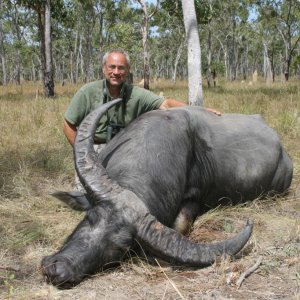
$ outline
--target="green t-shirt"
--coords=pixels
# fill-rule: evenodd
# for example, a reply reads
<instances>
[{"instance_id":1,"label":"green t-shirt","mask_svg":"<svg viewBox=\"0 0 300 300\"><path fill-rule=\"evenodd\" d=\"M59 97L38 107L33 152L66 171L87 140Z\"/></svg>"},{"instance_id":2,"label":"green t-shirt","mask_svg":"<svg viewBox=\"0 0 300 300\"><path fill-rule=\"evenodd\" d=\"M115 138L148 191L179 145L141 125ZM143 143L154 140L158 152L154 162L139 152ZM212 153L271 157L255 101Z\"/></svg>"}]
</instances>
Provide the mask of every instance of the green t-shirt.
<instances>
[{"instance_id":1,"label":"green t-shirt","mask_svg":"<svg viewBox=\"0 0 300 300\"><path fill-rule=\"evenodd\" d=\"M108 110L107 114L102 117L96 130L95 137L95 141L99 143L105 143L106 139L106 130L110 122L124 126L126 126L137 117L146 112L153 110L158 109L164 100L164 98L142 88L124 83L121 91L121 95L126 105L119 104ZM65 119L70 123L78 127L85 117L93 110L100 105L111 100L110 95L105 96L104 80L100 80L84 85L73 97L70 104L65 113Z\"/></svg>"}]
</instances>

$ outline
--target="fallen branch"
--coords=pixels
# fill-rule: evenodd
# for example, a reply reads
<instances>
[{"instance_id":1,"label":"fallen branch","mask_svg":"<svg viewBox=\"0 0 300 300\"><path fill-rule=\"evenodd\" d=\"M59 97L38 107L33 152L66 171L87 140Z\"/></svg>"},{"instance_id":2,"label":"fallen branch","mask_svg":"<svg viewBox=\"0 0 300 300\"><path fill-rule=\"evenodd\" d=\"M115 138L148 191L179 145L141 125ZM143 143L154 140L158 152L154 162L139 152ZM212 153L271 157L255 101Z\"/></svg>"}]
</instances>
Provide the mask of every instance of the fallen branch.
<instances>
[{"instance_id":1,"label":"fallen branch","mask_svg":"<svg viewBox=\"0 0 300 300\"><path fill-rule=\"evenodd\" d=\"M17 270L17 268L9 267L10 266L4 267L0 266L0 270L3 270L15 272L19 272L20 271L19 267Z\"/></svg>"},{"instance_id":2,"label":"fallen branch","mask_svg":"<svg viewBox=\"0 0 300 300\"><path fill-rule=\"evenodd\" d=\"M245 279L246 278L255 271L257 270L260 265L262 261L262 257L259 257L255 264L244 272L245 273L242 273L240 277L237 281L236 283L238 290L242 284L242 283Z\"/></svg>"}]
</instances>

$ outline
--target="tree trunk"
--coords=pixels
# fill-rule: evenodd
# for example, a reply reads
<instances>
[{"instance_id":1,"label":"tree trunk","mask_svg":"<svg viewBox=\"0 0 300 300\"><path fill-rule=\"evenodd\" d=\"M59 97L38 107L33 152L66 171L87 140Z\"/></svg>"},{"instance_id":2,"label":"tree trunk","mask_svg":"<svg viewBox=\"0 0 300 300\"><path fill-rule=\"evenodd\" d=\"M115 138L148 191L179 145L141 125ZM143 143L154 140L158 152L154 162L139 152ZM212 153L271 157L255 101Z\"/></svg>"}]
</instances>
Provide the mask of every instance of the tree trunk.
<instances>
[{"instance_id":1,"label":"tree trunk","mask_svg":"<svg viewBox=\"0 0 300 300\"><path fill-rule=\"evenodd\" d=\"M45 44L44 27L43 20L41 11L37 11L38 19L38 27L41 41L40 42L40 55L41 61L40 60L41 67L41 71L42 81L44 84L45 80L45 76L44 72L45 68Z\"/></svg>"},{"instance_id":2,"label":"tree trunk","mask_svg":"<svg viewBox=\"0 0 300 300\"><path fill-rule=\"evenodd\" d=\"M149 89L150 87L150 70L149 61L148 42L148 29L149 17L146 4L144 0L138 0L143 10L144 14L144 22L141 28L143 40L143 47L144 67L144 87L145 89Z\"/></svg>"},{"instance_id":3,"label":"tree trunk","mask_svg":"<svg viewBox=\"0 0 300 300\"><path fill-rule=\"evenodd\" d=\"M84 61L82 53L82 48L83 34L80 35L80 40L78 52L77 59L77 72L76 70L77 76L77 81L79 77L80 78L82 79L84 74ZM80 72L79 74L79 70L80 68Z\"/></svg>"},{"instance_id":4,"label":"tree trunk","mask_svg":"<svg viewBox=\"0 0 300 300\"><path fill-rule=\"evenodd\" d=\"M187 38L188 56L188 75L189 97L189 105L203 105L202 77L201 74L201 51L197 23L196 15L195 11L194 0L182 0L183 13L184 19L185 30Z\"/></svg>"},{"instance_id":5,"label":"tree trunk","mask_svg":"<svg viewBox=\"0 0 300 300\"><path fill-rule=\"evenodd\" d=\"M2 26L2 17L0 20L0 54L1 58L2 72L2 84L5 85L7 84L6 64L5 59L5 55L4 40L4 36ZM0 6L0 11L2 11L2 6L1 8ZM1 3L1 6L3 5L2 1Z\"/></svg>"},{"instance_id":6,"label":"tree trunk","mask_svg":"<svg viewBox=\"0 0 300 300\"><path fill-rule=\"evenodd\" d=\"M31 61L32 61L32 81L34 81L35 83L36 79L36 72L35 65L33 57Z\"/></svg>"},{"instance_id":7,"label":"tree trunk","mask_svg":"<svg viewBox=\"0 0 300 300\"><path fill-rule=\"evenodd\" d=\"M84 76L84 82L86 83L90 81L90 73L91 55L91 34L90 25L88 24L86 28L85 35L85 41L86 41L84 54L85 59Z\"/></svg>"},{"instance_id":8,"label":"tree trunk","mask_svg":"<svg viewBox=\"0 0 300 300\"><path fill-rule=\"evenodd\" d=\"M75 42L74 47L72 63L71 61L70 64L71 65L73 66L75 60L75 70L72 66L72 73L71 77L72 79L72 83L77 83L78 77L79 56L79 51L78 41L81 37L80 38L79 32L80 20L78 20L76 28Z\"/></svg>"},{"instance_id":9,"label":"tree trunk","mask_svg":"<svg viewBox=\"0 0 300 300\"><path fill-rule=\"evenodd\" d=\"M273 77L271 65L269 56L268 51L268 46L266 42L264 40L263 44L264 52L264 73L267 85L271 85L273 81Z\"/></svg>"},{"instance_id":10,"label":"tree trunk","mask_svg":"<svg viewBox=\"0 0 300 300\"><path fill-rule=\"evenodd\" d=\"M143 41L143 45L144 69L144 88L149 90L150 86L150 70L149 61L148 42L148 23L146 26L147 21L145 21L145 22L142 29Z\"/></svg>"},{"instance_id":11,"label":"tree trunk","mask_svg":"<svg viewBox=\"0 0 300 300\"><path fill-rule=\"evenodd\" d=\"M20 85L21 81L21 58L20 49L18 48L16 52L16 62L15 67L14 78L17 84ZM15 28L16 35L18 43L21 45L21 37L19 16L19 12L17 8L17 4L15 2L14 5L14 13L13 20Z\"/></svg>"},{"instance_id":12,"label":"tree trunk","mask_svg":"<svg viewBox=\"0 0 300 300\"><path fill-rule=\"evenodd\" d=\"M178 64L180 59L184 44L184 39L182 39L182 41L179 46L177 52L175 60L173 73L172 78L172 80L174 84L176 83L176 79Z\"/></svg>"},{"instance_id":13,"label":"tree trunk","mask_svg":"<svg viewBox=\"0 0 300 300\"><path fill-rule=\"evenodd\" d=\"M207 58L207 81L208 87L211 87L211 79L212 71L211 67L212 55L212 36L211 27L211 23L209 20L208 25L208 41Z\"/></svg>"},{"instance_id":14,"label":"tree trunk","mask_svg":"<svg viewBox=\"0 0 300 300\"><path fill-rule=\"evenodd\" d=\"M233 25L232 40L232 59L230 64L231 66L231 80L234 81L237 79L237 57L236 34L236 23L235 16L232 17L233 21Z\"/></svg>"},{"instance_id":15,"label":"tree trunk","mask_svg":"<svg viewBox=\"0 0 300 300\"><path fill-rule=\"evenodd\" d=\"M44 27L45 55L45 65L44 74L45 72L44 82L45 96L48 97L53 97L54 95L54 82L53 78L52 61L51 28L51 6L50 4L51 0L46 0L45 3L45 17Z\"/></svg>"}]
</instances>

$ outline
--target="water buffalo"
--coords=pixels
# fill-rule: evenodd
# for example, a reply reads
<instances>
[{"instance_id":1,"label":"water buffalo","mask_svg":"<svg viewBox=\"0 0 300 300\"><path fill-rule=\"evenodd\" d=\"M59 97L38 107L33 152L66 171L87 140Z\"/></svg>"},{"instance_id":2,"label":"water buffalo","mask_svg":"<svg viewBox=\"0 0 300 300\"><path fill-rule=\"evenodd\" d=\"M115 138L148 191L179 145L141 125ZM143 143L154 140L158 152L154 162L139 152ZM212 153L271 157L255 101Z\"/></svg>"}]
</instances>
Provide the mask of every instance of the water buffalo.
<instances>
[{"instance_id":1,"label":"water buffalo","mask_svg":"<svg viewBox=\"0 0 300 300\"><path fill-rule=\"evenodd\" d=\"M87 275L95 273L103 268L121 260L127 250L137 243L150 253L176 265L203 267L212 264L218 256L225 254L233 255L240 251L249 239L252 231L252 223L248 222L242 231L231 239L211 244L194 244L182 235L194 221L196 217L208 209L219 205L221 199L228 199L232 204L253 199L268 193L281 193L286 191L290 185L292 176L292 162L283 148L277 135L258 115L225 114L220 117L197 107L176 108L149 112L138 118L109 142L100 154L95 153L93 146L93 138L97 122L108 109L121 100L115 100L101 106L88 115L78 130L74 147L75 166L79 177L86 190L86 194L57 192L53 194L75 208L87 210L85 217L66 241L60 251L42 260L42 272L50 283L65 288L72 287L78 283Z\"/></svg>"}]
</instances>

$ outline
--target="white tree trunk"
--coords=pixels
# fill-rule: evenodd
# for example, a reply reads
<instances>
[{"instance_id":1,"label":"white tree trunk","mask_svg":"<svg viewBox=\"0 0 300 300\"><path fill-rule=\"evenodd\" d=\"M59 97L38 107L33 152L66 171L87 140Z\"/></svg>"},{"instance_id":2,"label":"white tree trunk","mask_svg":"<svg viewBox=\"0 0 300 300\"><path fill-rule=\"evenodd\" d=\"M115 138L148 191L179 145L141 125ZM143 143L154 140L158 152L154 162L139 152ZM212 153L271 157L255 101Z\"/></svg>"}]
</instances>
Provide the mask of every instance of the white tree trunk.
<instances>
[{"instance_id":1,"label":"white tree trunk","mask_svg":"<svg viewBox=\"0 0 300 300\"><path fill-rule=\"evenodd\" d=\"M45 3L45 23L44 27L45 47L45 80L44 84L45 90L45 96L48 97L53 97L54 95L54 82L53 78L52 61L51 30L51 10L50 1L52 0L46 0Z\"/></svg>"},{"instance_id":2,"label":"white tree trunk","mask_svg":"<svg viewBox=\"0 0 300 300\"><path fill-rule=\"evenodd\" d=\"M183 13L184 19L185 30L187 38L188 56L188 75L189 97L189 105L203 105L203 92L202 87L201 64L201 52L199 36L196 16L195 9L194 0L182 0Z\"/></svg>"},{"instance_id":3,"label":"white tree trunk","mask_svg":"<svg viewBox=\"0 0 300 300\"><path fill-rule=\"evenodd\" d=\"M184 44L184 39L180 44L178 48L175 60L173 73L172 78L173 83L176 83L177 70L178 64L180 59Z\"/></svg>"},{"instance_id":4,"label":"white tree trunk","mask_svg":"<svg viewBox=\"0 0 300 300\"><path fill-rule=\"evenodd\" d=\"M0 19L0 51L1 61L3 77L3 85L6 85L7 83L6 65L5 56L4 42L4 37L2 27L2 19ZM1 1L0 5L2 6L3 4ZM2 12L2 7L0 7L0 8Z\"/></svg>"},{"instance_id":5,"label":"white tree trunk","mask_svg":"<svg viewBox=\"0 0 300 300\"><path fill-rule=\"evenodd\" d=\"M148 33L149 21L154 15L157 11L158 6L159 4L159 0L157 0L155 9L150 15L148 12L146 2L143 0L138 0L141 6L144 13L144 22L141 29L143 38L143 46L144 66L144 87L145 89L149 89L150 85L150 68L149 59L148 40Z\"/></svg>"},{"instance_id":6,"label":"white tree trunk","mask_svg":"<svg viewBox=\"0 0 300 300\"><path fill-rule=\"evenodd\" d=\"M264 54L264 73L267 85L271 85L273 80L273 75L270 61L268 51L268 46L266 41L263 42Z\"/></svg>"}]
</instances>

